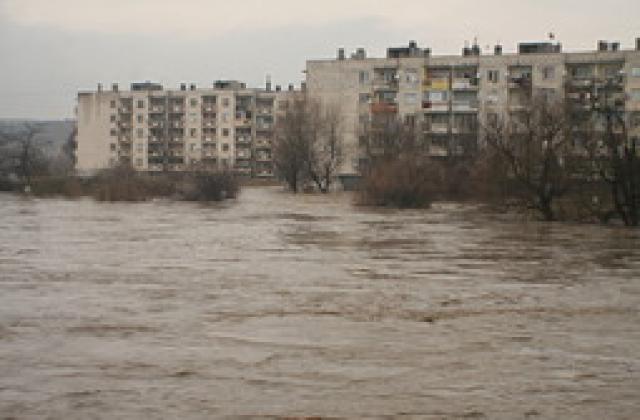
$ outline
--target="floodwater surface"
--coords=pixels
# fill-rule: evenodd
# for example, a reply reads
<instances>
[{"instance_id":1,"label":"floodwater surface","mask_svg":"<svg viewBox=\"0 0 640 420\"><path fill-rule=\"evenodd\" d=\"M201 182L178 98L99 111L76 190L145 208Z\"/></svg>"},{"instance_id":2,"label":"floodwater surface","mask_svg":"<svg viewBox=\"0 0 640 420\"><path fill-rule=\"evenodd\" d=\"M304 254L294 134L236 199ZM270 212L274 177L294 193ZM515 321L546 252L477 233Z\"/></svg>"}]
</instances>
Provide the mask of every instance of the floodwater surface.
<instances>
[{"instance_id":1,"label":"floodwater surface","mask_svg":"<svg viewBox=\"0 0 640 420\"><path fill-rule=\"evenodd\" d=\"M611 227L523 222L487 213L472 205L441 204L427 211L376 211L351 206L349 195L295 197L271 188L246 188L238 200L214 205L163 202L109 204L86 200L30 199L0 194L0 418L111 419L169 418L198 419L221 417L454 418L636 419L640 413L640 232Z\"/></svg>"}]
</instances>

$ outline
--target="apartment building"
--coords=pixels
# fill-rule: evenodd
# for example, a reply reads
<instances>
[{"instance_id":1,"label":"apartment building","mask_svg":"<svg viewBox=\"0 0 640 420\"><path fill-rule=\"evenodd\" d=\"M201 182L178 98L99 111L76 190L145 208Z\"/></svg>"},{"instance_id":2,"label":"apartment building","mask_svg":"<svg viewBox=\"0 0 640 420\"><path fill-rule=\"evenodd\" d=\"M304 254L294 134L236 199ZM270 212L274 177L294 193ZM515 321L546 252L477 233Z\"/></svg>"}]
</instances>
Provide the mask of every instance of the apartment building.
<instances>
[{"instance_id":1,"label":"apartment building","mask_svg":"<svg viewBox=\"0 0 640 420\"><path fill-rule=\"evenodd\" d=\"M237 81L216 81L211 88L198 88L194 85L182 84L177 90L165 89L160 84L148 82L131 84L130 91L120 91L115 83L110 90L105 90L99 85L97 91L79 93L77 100L77 169L79 173L87 173L121 164L130 165L137 170L152 172L196 170L231 170L241 175L253 177L273 177L272 148L273 131L279 105L294 93L292 84L286 92L278 86L273 91L269 81L264 89L252 89Z\"/></svg>"},{"instance_id":2,"label":"apartment building","mask_svg":"<svg viewBox=\"0 0 640 420\"><path fill-rule=\"evenodd\" d=\"M306 70L308 94L327 103L340 104L343 116L343 134L346 156L341 172L344 177L357 176L362 157L359 148L359 137L367 123L379 115L392 115L418 122L427 154L436 157L459 156L475 152L480 143L480 127L488 118L513 114L523 110L532 97L539 94L569 99L587 108L594 97L606 87L608 94L614 96L619 107L627 113L631 136L640 137L640 37L634 50L620 50L620 43L600 41L594 51L563 53L561 44L552 41L519 44L517 53L503 54L502 46L496 45L491 54L483 54L478 44L463 48L460 56L434 56L429 49L419 48L413 40L407 47L389 48L385 58L368 58L364 49L359 49L347 58L342 48L335 59L308 61Z\"/></svg>"}]
</instances>

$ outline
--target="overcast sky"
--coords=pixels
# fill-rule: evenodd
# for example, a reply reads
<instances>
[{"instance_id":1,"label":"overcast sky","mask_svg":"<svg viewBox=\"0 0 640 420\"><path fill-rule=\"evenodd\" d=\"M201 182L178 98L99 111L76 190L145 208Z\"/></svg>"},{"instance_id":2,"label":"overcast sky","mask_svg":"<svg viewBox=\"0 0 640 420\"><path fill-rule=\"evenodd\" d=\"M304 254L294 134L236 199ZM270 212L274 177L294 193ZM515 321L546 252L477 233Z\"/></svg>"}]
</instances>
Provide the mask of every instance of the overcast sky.
<instances>
[{"instance_id":1,"label":"overcast sky","mask_svg":"<svg viewBox=\"0 0 640 420\"><path fill-rule=\"evenodd\" d=\"M26 118L55 119L72 117L77 90L94 89L99 81L108 87L113 81L127 86L132 81L153 80L172 87L183 81L209 87L214 80L228 78L243 80L251 86L263 86L266 73L272 75L274 83L285 85L302 80L306 59L331 58L338 47L346 47L348 52L360 46L365 47L369 55L382 56L387 46L405 44L411 39L431 48L435 54L458 53L465 41L477 37L482 47L501 42L507 51L514 51L517 41L544 40L548 32L554 32L567 50L593 49L598 39L619 40L624 48L632 48L636 37L640 37L640 0L484 0L480 1L466 0L323 0L310 2L299 0L28 0L0 0L0 118Z\"/></svg>"}]
</instances>

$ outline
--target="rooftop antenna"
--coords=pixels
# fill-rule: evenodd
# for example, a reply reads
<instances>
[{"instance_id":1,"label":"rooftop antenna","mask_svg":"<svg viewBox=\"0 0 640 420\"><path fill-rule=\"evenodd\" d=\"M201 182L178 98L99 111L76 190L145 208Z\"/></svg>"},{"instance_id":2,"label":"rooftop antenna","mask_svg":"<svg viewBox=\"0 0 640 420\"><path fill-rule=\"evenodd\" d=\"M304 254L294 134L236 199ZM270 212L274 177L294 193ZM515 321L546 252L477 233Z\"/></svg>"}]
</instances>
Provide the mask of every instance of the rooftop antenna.
<instances>
[{"instance_id":1,"label":"rooftop antenna","mask_svg":"<svg viewBox=\"0 0 640 420\"><path fill-rule=\"evenodd\" d=\"M548 35L550 41L554 41L556 38L556 36L554 32L549 32Z\"/></svg>"}]
</instances>

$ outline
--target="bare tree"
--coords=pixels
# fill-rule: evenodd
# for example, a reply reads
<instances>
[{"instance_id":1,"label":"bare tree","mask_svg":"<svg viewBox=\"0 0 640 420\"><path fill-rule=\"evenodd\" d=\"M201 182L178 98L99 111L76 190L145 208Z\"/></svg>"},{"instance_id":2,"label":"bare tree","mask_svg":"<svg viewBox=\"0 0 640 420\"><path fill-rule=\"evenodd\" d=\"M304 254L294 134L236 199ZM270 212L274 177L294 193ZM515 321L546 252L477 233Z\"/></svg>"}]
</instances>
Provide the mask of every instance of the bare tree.
<instances>
[{"instance_id":1,"label":"bare tree","mask_svg":"<svg viewBox=\"0 0 640 420\"><path fill-rule=\"evenodd\" d=\"M554 205L557 200L567 194L575 180L573 167L577 161L573 152L571 137L572 119L563 101L552 100L539 96L534 98L520 111L501 118L497 116L486 123L483 132L486 143L506 165L515 188L511 193L520 200L528 208L537 210L546 221L556 220Z\"/></svg>"},{"instance_id":2,"label":"bare tree","mask_svg":"<svg viewBox=\"0 0 640 420\"><path fill-rule=\"evenodd\" d=\"M342 160L342 140L340 127L341 119L339 108L335 107L323 107L319 101L305 96L293 98L287 105L284 115L279 118L277 123L273 154L274 164L277 174L283 179L295 194L305 182L313 182L321 192L328 192L336 172Z\"/></svg>"},{"instance_id":3,"label":"bare tree","mask_svg":"<svg viewBox=\"0 0 640 420\"><path fill-rule=\"evenodd\" d=\"M311 126L318 131L310 136L311 143L308 148L309 156L307 160L307 172L309 177L316 185L319 191L327 194L335 177L343 158L343 145L341 132L342 116L340 107L336 105L332 105L324 108L320 107L317 111L315 124Z\"/></svg>"},{"instance_id":4,"label":"bare tree","mask_svg":"<svg viewBox=\"0 0 640 420\"><path fill-rule=\"evenodd\" d=\"M399 159L404 156L413 156L423 151L417 126L414 121L410 119L403 121L396 113L388 112L382 112L384 113L374 114L372 118L364 124L360 133L360 146L367 162L368 167L372 168L379 164Z\"/></svg>"},{"instance_id":5,"label":"bare tree","mask_svg":"<svg viewBox=\"0 0 640 420\"><path fill-rule=\"evenodd\" d=\"M3 161L1 165L5 172L5 175L14 175L18 177L22 183L26 186L30 185L33 177L45 172L47 164L42 151L36 141L36 137L42 130L41 124L32 123L24 123L19 129L13 130L3 130L0 134L0 143L3 149L2 158Z\"/></svg>"},{"instance_id":6,"label":"bare tree","mask_svg":"<svg viewBox=\"0 0 640 420\"><path fill-rule=\"evenodd\" d=\"M638 147L638 139L631 137L628 128L631 116L624 111L624 103L620 97L616 97L612 89L613 83L605 82L599 95L593 97L592 112L581 122L586 125L588 134L584 138L584 145L588 158L591 179L604 181L608 187L612 211L605 211L606 214L616 213L625 225L635 227L640 226L640 151ZM598 202L607 200L594 195Z\"/></svg>"}]
</instances>

